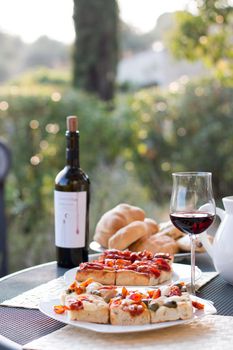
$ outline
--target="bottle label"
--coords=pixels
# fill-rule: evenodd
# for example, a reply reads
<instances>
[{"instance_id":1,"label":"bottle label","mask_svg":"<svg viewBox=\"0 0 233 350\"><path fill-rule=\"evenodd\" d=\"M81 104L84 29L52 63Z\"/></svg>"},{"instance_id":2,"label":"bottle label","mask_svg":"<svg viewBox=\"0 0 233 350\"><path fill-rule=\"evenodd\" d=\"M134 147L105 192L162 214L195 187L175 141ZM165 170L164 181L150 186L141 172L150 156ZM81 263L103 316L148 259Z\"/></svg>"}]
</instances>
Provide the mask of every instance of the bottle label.
<instances>
[{"instance_id":1,"label":"bottle label","mask_svg":"<svg viewBox=\"0 0 233 350\"><path fill-rule=\"evenodd\" d=\"M55 243L57 247L70 248L81 248L85 246L86 215L87 196L87 192L84 191L80 192L64 192L54 190L54 199L55 221Z\"/></svg>"}]
</instances>

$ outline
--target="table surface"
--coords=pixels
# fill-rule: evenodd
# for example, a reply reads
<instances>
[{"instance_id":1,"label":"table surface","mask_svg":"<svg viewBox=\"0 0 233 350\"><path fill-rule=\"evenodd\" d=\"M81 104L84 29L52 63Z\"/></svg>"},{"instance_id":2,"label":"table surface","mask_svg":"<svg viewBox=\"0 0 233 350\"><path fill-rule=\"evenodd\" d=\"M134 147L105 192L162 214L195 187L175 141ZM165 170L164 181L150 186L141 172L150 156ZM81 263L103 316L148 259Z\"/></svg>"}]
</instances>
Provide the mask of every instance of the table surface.
<instances>
[{"instance_id":1,"label":"table surface","mask_svg":"<svg viewBox=\"0 0 233 350\"><path fill-rule=\"evenodd\" d=\"M44 315L38 310L16 308L12 308L0 306L0 349L21 349L21 346L33 340L50 333L64 326L64 324L51 319ZM63 275L68 270L57 266L56 262L51 262L26 269L7 276L0 279L0 303L7 299L12 298L26 291ZM233 286L228 284L219 275L199 290L198 295L202 298L208 299L213 301L217 310L217 315L222 315L233 316ZM214 267L209 257L205 254L197 254L196 259L196 264L203 272L208 271L214 271ZM186 259L180 262L190 264L190 260Z\"/></svg>"}]
</instances>

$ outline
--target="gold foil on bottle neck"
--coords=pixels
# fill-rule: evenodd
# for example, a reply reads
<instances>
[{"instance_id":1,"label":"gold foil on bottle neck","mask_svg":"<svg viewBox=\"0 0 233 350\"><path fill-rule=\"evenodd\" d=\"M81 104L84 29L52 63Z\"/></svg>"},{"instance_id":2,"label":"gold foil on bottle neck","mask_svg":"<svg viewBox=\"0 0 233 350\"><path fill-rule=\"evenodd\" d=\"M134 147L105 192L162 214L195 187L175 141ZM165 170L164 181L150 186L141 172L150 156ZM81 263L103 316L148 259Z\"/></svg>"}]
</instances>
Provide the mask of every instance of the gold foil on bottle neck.
<instances>
[{"instance_id":1,"label":"gold foil on bottle neck","mask_svg":"<svg viewBox=\"0 0 233 350\"><path fill-rule=\"evenodd\" d=\"M67 120L67 130L71 132L76 132L76 131L78 128L78 120L76 116L68 116L66 120Z\"/></svg>"}]
</instances>

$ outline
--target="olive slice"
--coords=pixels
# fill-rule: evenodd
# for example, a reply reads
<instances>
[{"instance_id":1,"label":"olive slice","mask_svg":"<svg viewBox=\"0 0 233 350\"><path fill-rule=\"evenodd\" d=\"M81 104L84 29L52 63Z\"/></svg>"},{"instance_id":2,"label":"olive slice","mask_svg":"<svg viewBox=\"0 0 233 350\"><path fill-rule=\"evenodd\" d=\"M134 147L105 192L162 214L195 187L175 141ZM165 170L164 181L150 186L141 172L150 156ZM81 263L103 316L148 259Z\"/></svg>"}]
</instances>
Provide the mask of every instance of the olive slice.
<instances>
[{"instance_id":1,"label":"olive slice","mask_svg":"<svg viewBox=\"0 0 233 350\"><path fill-rule=\"evenodd\" d=\"M67 289L65 293L67 294L71 294L73 291L74 290L68 289Z\"/></svg>"},{"instance_id":2,"label":"olive slice","mask_svg":"<svg viewBox=\"0 0 233 350\"><path fill-rule=\"evenodd\" d=\"M158 310L159 306L159 304L155 302L156 303L151 302L149 305L149 309L152 311L156 312Z\"/></svg>"},{"instance_id":3,"label":"olive slice","mask_svg":"<svg viewBox=\"0 0 233 350\"><path fill-rule=\"evenodd\" d=\"M142 299L142 301L148 308L149 302L151 300L147 299Z\"/></svg>"},{"instance_id":4,"label":"olive slice","mask_svg":"<svg viewBox=\"0 0 233 350\"><path fill-rule=\"evenodd\" d=\"M94 290L90 293L97 296L101 296L101 292L97 290Z\"/></svg>"},{"instance_id":5,"label":"olive slice","mask_svg":"<svg viewBox=\"0 0 233 350\"><path fill-rule=\"evenodd\" d=\"M168 308L176 308L177 306L177 302L175 301L168 301L164 303L164 306Z\"/></svg>"}]
</instances>

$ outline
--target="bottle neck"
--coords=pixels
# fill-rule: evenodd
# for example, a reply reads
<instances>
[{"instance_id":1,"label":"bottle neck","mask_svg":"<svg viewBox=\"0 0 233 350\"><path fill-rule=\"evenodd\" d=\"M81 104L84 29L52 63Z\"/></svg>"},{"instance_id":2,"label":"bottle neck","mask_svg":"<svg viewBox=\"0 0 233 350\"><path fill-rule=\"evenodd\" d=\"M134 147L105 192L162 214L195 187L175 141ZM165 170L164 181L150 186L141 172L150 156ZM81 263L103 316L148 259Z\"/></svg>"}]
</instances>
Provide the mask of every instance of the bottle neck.
<instances>
[{"instance_id":1,"label":"bottle neck","mask_svg":"<svg viewBox=\"0 0 233 350\"><path fill-rule=\"evenodd\" d=\"M75 168L79 168L80 167L79 158L79 133L78 131L74 132L67 131L66 134L66 144L67 142L66 151L66 164L71 167Z\"/></svg>"}]
</instances>

